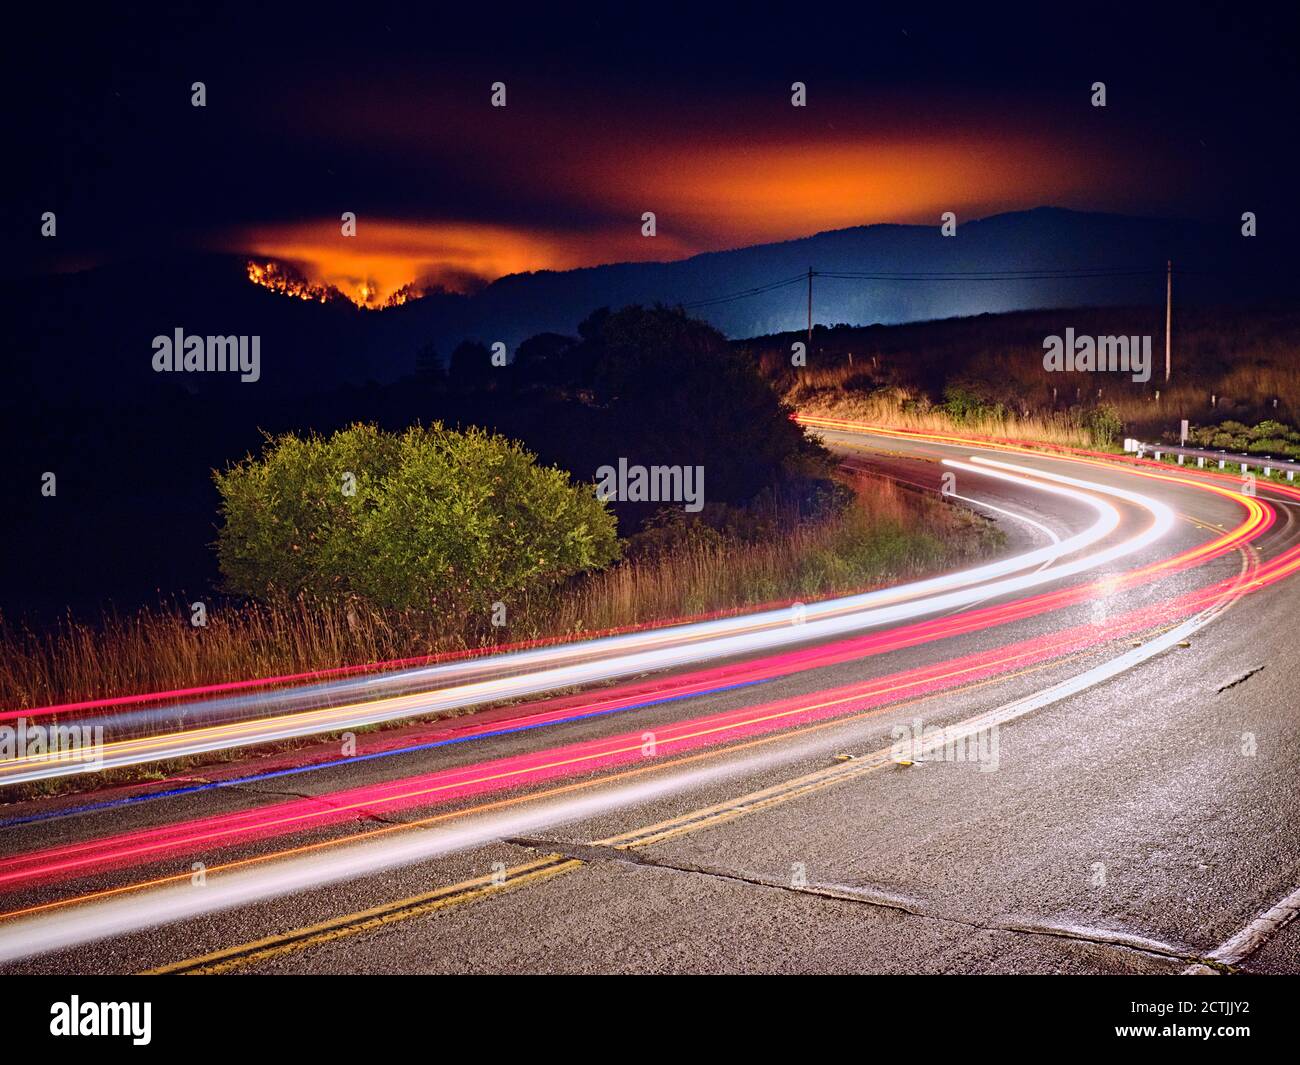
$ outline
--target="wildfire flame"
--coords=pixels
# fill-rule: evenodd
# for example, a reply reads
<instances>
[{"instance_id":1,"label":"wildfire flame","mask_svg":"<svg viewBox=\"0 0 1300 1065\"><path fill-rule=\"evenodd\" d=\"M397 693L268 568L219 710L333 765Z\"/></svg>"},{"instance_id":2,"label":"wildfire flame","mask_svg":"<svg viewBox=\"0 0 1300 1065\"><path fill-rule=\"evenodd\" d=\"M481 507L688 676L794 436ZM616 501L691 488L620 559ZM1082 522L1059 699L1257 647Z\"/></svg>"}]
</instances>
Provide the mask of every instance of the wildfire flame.
<instances>
[{"instance_id":1,"label":"wildfire flame","mask_svg":"<svg viewBox=\"0 0 1300 1065\"><path fill-rule=\"evenodd\" d=\"M423 297L425 293L421 287L415 284L408 284L391 294L385 302L384 307L390 307L399 306Z\"/></svg>"},{"instance_id":2,"label":"wildfire flame","mask_svg":"<svg viewBox=\"0 0 1300 1065\"><path fill-rule=\"evenodd\" d=\"M275 262L264 262L248 261L247 266L247 273L249 280L256 284L281 294L304 300L325 303L342 295L330 286L313 284L297 274Z\"/></svg>"},{"instance_id":3,"label":"wildfire flame","mask_svg":"<svg viewBox=\"0 0 1300 1065\"><path fill-rule=\"evenodd\" d=\"M313 282L292 267L271 260L265 261L250 260L247 264L247 278L255 284L280 294L312 302L326 303L344 298L364 309L381 309L403 305L424 296L424 290L416 284L409 284L394 292L383 302L378 302L379 289L372 281L359 282L351 293L332 284Z\"/></svg>"}]
</instances>

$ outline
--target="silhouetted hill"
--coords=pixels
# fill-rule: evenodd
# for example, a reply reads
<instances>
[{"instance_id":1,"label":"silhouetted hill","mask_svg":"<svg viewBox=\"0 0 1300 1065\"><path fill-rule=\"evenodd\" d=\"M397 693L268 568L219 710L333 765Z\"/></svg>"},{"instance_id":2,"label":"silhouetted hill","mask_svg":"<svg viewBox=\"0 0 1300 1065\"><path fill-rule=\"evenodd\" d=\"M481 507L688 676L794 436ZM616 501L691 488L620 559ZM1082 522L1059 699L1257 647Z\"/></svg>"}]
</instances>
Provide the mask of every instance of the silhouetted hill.
<instances>
[{"instance_id":1,"label":"silhouetted hill","mask_svg":"<svg viewBox=\"0 0 1300 1065\"><path fill-rule=\"evenodd\" d=\"M1125 276L1020 279L892 280L817 278L814 283L814 320L824 324L894 323L1057 306L1131 305L1164 301L1164 262L1172 258L1180 272L1180 301L1221 303L1258 295L1261 276L1277 257L1262 238L1243 239L1231 219L1216 233L1200 223L1040 208L959 224L956 237L942 237L938 226L874 225L827 232L796 240L701 255L671 263L618 264L563 272L543 272L503 277L464 303L451 323L439 308L413 305L391 323L394 338L427 322L426 333L442 345L466 335L505 342L511 346L542 330L569 334L592 307L661 302L688 306L804 274L810 267L822 273L910 273L1038 271L1133 271ZM806 323L807 289L800 283L758 295L690 310L735 339L802 328ZM448 325L460 335L444 338L436 331Z\"/></svg>"},{"instance_id":2,"label":"silhouetted hill","mask_svg":"<svg viewBox=\"0 0 1300 1065\"><path fill-rule=\"evenodd\" d=\"M1049 306L1157 302L1163 299L1163 268L1167 258L1209 266L1220 261L1230 242L1214 240L1197 224L1042 208L960 224L956 237L942 237L937 226L874 225L827 232L795 240L696 256L676 263L623 264L572 271L509 276L489 286L469 304L470 326L482 332L497 326L508 343L517 337L512 329L517 319L529 322L524 334L544 329L570 333L586 307L660 301L685 304L714 299L806 273L809 268L825 273L925 273L985 271L1143 269L1146 275L1084 279L888 281L817 278L814 284L814 320L826 324L893 323ZM769 293L691 311L736 339L800 328L807 322L806 286L797 284Z\"/></svg>"},{"instance_id":3,"label":"silhouetted hill","mask_svg":"<svg viewBox=\"0 0 1300 1065\"><path fill-rule=\"evenodd\" d=\"M107 265L80 272L17 281L0 286L0 310L11 338L4 375L7 401L24 398L43 402L91 401L100 406L171 401L183 394L229 393L233 401L251 401L250 391L281 397L371 378L369 345L376 337L377 313L364 311L342 298L324 304L291 298L251 283L247 278L245 257L201 254ZM260 380L241 384L237 374L158 373L152 368L154 336L171 336L178 327L187 335L260 336ZM460 296L429 296L426 313L461 302ZM409 360L391 360L395 376L410 369Z\"/></svg>"},{"instance_id":4,"label":"silhouetted hill","mask_svg":"<svg viewBox=\"0 0 1300 1065\"><path fill-rule=\"evenodd\" d=\"M412 371L417 351L431 342L444 358L460 339L503 340L512 351L523 339L544 331L571 334L593 308L641 303L693 304L806 273L911 273L1027 271L1141 271L1121 276L1019 279L891 280L816 278L813 317L822 324L893 323L1043 307L1159 303L1163 298L1163 264L1171 257L1180 271L1179 300L1223 302L1257 293L1272 255L1264 238L1242 239L1231 219L1213 234L1204 224L1041 208L961 223L955 237L942 237L938 226L874 225L827 232L796 240L712 253L670 263L623 263L562 272L547 271L503 277L472 296L437 295L381 312L364 312L344 301L321 304L292 299L248 283L242 257L206 255L124 264L0 285L0 308L13 336L7 376L10 394L47 398L88 397L98 403L216 389L290 396L347 382L392 381ZM261 335L262 379L255 387L201 375L158 375L151 370L152 338L178 328L200 335ZM806 287L801 282L752 297L691 309L733 338L799 329L806 320Z\"/></svg>"}]
</instances>

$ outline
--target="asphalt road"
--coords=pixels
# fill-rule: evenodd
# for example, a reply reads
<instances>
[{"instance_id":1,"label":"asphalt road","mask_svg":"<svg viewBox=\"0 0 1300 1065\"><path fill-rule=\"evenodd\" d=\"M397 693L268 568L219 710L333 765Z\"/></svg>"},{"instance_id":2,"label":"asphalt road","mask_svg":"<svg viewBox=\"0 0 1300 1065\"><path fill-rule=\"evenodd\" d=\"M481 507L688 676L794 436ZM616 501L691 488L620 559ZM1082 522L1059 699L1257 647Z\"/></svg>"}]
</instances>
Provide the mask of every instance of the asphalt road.
<instances>
[{"instance_id":1,"label":"asphalt road","mask_svg":"<svg viewBox=\"0 0 1300 1065\"><path fill-rule=\"evenodd\" d=\"M1197 612L1191 608L1133 633L1118 622L1264 565L1300 543L1295 503L1259 486L1277 517L1257 539L1197 565L1155 572L1106 596L878 653L858 655L628 709L432 747L480 715L372 735L361 744L419 746L389 757L347 760L312 771L52 817L51 813L177 788L176 783L0 807L0 951L18 927L43 946L0 967L0 972L132 972L148 970L279 973L578 972L866 972L1177 973L1206 962L1259 972L1300 972L1300 932L1270 922L1226 954L1219 949L1300 887L1300 793L1293 774L1300 743L1294 577L1215 602L1220 614L1180 643L1034 709L1013 710L1017 703L1153 646L1158 633ZM244 836L128 854L160 828L226 813L311 808L337 812L341 793L509 758L529 758L626 733L652 737L646 757L435 803L358 804L318 825L300 819ZM1244 520L1241 503L1183 482L1140 476L1131 469L1038 455L989 453L989 457L1126 490L1166 503L1178 516L1168 535L1139 552L1025 594L1068 588L1195 551ZM163 919L172 896L216 898L227 880L350 849L325 844L364 833L386 845L443 833L432 857L378 853L351 870L308 867L281 893L145 928L141 910ZM1023 486L959 470L957 494L989 504L1012 554L1070 535L1093 519L1085 506ZM942 458L969 459L972 447L827 433L842 459L939 491ZM905 766L889 755L897 726L948 727L1012 706L974 763L929 750ZM845 699L843 713L795 716L778 728L758 722L755 707L815 706L836 691L954 662L973 663L958 680ZM754 725L688 750L652 742L704 717L735 712ZM285 761L265 758L186 774L201 781L248 777ZM80 844L119 839L100 865L63 865ZM1149 517L1127 500L1108 543L1138 534ZM1034 641L1047 647L993 670L972 665ZM35 854L40 875L3 880L6 861ZM75 922L87 931L58 947L59 930ZM137 887L173 877L170 897ZM666 685L658 675L617 684ZM293 758L330 758L325 745ZM1004 595L967 612L1023 598ZM294 849L286 863L261 860Z\"/></svg>"}]
</instances>

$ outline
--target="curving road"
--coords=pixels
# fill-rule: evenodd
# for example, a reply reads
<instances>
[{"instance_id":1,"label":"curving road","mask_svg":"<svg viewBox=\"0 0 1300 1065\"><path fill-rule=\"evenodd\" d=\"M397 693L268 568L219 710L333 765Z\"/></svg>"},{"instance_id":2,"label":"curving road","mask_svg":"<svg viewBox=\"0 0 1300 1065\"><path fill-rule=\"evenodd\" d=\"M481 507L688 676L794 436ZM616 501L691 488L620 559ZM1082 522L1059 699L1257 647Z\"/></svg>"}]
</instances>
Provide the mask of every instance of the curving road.
<instances>
[{"instance_id":1,"label":"curving road","mask_svg":"<svg viewBox=\"0 0 1300 1065\"><path fill-rule=\"evenodd\" d=\"M1081 454L1056 454L810 420L846 463L956 496L1007 531L1006 560L868 595L487 658L268 688L256 686L61 710L58 721L106 723L105 764L135 764L211 750L233 760L152 785L0 807L0 968L16 972L736 972L1067 972L1300 971L1300 931L1288 920L1300 880L1300 801L1293 774L1300 738L1293 572L1300 567L1299 492L1262 483L1255 497L1227 478ZM240 755L246 745L488 704L497 705L431 724L414 723L267 759ZM4 783L94 770L32 758L0 763Z\"/></svg>"}]
</instances>

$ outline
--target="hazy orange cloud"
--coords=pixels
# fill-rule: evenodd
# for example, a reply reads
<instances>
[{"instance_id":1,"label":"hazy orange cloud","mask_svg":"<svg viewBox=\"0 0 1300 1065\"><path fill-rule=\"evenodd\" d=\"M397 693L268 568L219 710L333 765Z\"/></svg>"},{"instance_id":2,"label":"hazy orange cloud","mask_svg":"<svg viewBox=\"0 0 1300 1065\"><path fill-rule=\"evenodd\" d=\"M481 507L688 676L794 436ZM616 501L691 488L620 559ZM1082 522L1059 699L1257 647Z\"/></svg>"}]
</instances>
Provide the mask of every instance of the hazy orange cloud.
<instances>
[{"instance_id":1,"label":"hazy orange cloud","mask_svg":"<svg viewBox=\"0 0 1300 1065\"><path fill-rule=\"evenodd\" d=\"M661 232L687 231L695 244L719 247L788 239L826 230L880 222L938 222L941 212L952 210L969 220L972 211L983 213L1088 198L1091 174L1074 163L1073 155L1035 141L1018 142L999 137L996 142L904 141L877 143L853 140L807 144L746 144L724 145L665 156L652 154L601 172L604 187L619 189L618 202L630 212L641 205L658 211Z\"/></svg>"},{"instance_id":2,"label":"hazy orange cloud","mask_svg":"<svg viewBox=\"0 0 1300 1065\"><path fill-rule=\"evenodd\" d=\"M789 143L743 140L668 146L656 141L640 147L626 142L576 159L560 155L538 161L534 174L561 202L583 204L590 215L603 220L569 231L525 224L499 224L461 220L405 220L360 217L354 238L342 236L338 221L269 224L231 236L226 246L264 258L297 262L311 281L334 285L357 303L376 305L411 283L463 292L511 273L564 269L622 261L671 260L700 252L800 237L826 230L879 222L926 222L938 225L942 211L956 211L961 222L994 211L1064 202L1079 206L1095 190L1096 176L1077 164L1077 154L1033 139L858 137L841 134L837 138ZM641 232L644 211L656 214L657 236L648 239Z\"/></svg>"}]
</instances>

